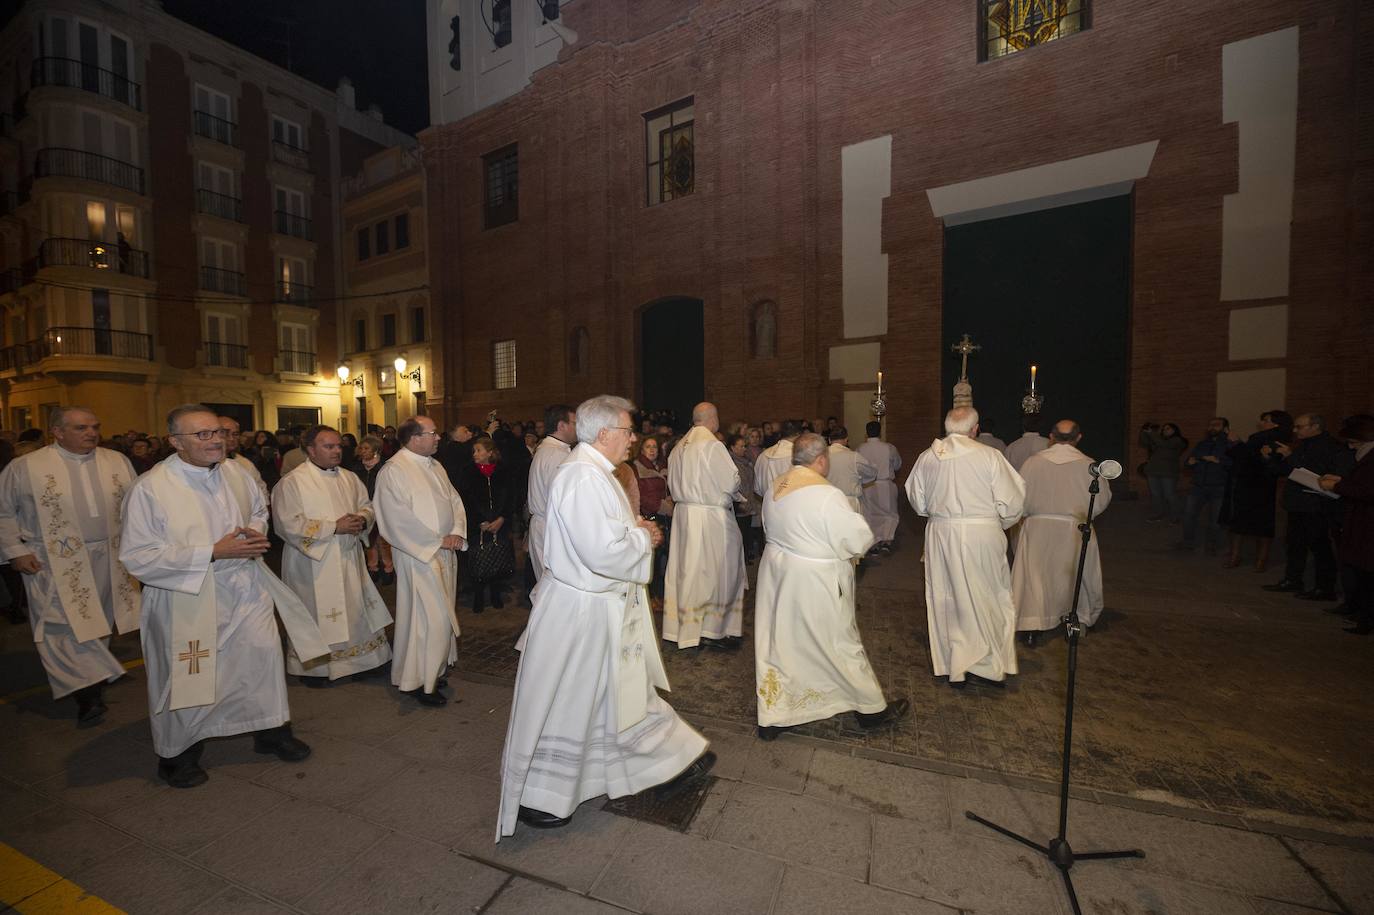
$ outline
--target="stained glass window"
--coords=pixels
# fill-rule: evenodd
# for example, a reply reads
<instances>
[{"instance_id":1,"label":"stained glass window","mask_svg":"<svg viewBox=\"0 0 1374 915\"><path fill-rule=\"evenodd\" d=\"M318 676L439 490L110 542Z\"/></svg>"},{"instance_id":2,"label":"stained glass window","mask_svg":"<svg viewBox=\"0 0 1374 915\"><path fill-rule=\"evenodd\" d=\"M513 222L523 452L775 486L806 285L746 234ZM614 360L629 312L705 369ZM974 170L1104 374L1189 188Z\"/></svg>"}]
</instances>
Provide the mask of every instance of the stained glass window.
<instances>
[{"instance_id":1,"label":"stained glass window","mask_svg":"<svg viewBox=\"0 0 1374 915\"><path fill-rule=\"evenodd\" d=\"M980 60L986 60L1006 56L1085 30L1090 26L1089 5L1091 0L980 0Z\"/></svg>"},{"instance_id":2,"label":"stained glass window","mask_svg":"<svg viewBox=\"0 0 1374 915\"><path fill-rule=\"evenodd\" d=\"M514 222L518 219L518 149L513 145L484 156L484 184L485 188L484 211L484 227L488 229Z\"/></svg>"},{"instance_id":3,"label":"stained glass window","mask_svg":"<svg viewBox=\"0 0 1374 915\"><path fill-rule=\"evenodd\" d=\"M652 205L690 195L694 189L694 112L693 97L688 98L645 115L647 202Z\"/></svg>"}]
</instances>

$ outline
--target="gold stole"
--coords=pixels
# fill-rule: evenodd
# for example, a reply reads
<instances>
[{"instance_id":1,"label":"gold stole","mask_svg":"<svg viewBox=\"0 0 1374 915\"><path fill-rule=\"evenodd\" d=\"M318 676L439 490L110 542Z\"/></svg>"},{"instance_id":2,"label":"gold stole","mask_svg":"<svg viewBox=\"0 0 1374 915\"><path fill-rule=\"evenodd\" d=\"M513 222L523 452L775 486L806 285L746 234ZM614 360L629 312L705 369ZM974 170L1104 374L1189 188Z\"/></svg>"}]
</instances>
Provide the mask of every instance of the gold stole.
<instances>
[{"instance_id":1,"label":"gold stole","mask_svg":"<svg viewBox=\"0 0 1374 915\"><path fill-rule=\"evenodd\" d=\"M66 460L56 452L58 446L54 445L33 453L26 461L43 545L54 586L69 624L79 642L109 636L111 628L100 605L99 593L88 551L81 535L71 492L72 476ZM131 484L124 461L98 448L94 457L103 497L103 518L107 531L113 529L108 541L108 555L113 615L120 633L138 629L138 604L139 586L118 561L120 520L123 498Z\"/></svg>"}]
</instances>

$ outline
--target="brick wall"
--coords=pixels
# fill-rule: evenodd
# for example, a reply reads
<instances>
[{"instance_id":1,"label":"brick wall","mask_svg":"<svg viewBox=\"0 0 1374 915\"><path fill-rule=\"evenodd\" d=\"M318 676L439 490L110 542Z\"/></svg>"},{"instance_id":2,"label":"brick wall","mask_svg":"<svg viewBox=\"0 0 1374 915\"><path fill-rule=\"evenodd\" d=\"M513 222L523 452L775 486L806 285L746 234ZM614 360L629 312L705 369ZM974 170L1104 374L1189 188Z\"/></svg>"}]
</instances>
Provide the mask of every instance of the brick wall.
<instances>
[{"instance_id":1,"label":"brick wall","mask_svg":"<svg viewBox=\"0 0 1374 915\"><path fill-rule=\"evenodd\" d=\"M421 135L431 198L432 280L447 359L445 418L477 419L494 406L510 417L537 415L544 404L608 390L638 395L637 311L663 296L692 296L705 301L707 392L728 419L840 414L842 386L827 379L828 348L841 340L840 153L843 146L885 134L893 136L892 194L885 202L882 239L889 258L889 333L881 339L890 400L889 435L909 460L938 430L946 354L940 352L942 225L931 215L926 189L1156 139L1161 141L1149 177L1136 185L1129 422L1172 418L1194 435L1214 408L1216 371L1270 365L1227 362L1228 303L1219 302L1222 196L1237 190L1237 134L1221 117L1221 47L1228 42L1299 25L1301 68L1288 358L1288 407L1338 414L1370 409L1370 115L1355 86L1369 87L1371 15L1355 0L1256 3L1240 15L1226 2L1097 4L1091 31L1006 59L978 64L974 4L831 3L773 0L664 4L606 0L566 11L581 40L519 95L471 118ZM696 99L696 193L661 206L645 206L643 113L691 94ZM482 155L513 142L520 144L520 219L514 225L482 230ZM779 303L778 355L763 362L749 356L749 305L765 297ZM515 391L491 391L490 341L509 336L518 339L521 383ZM591 372L574 378L566 367L567 332L580 323L592 333Z\"/></svg>"}]
</instances>

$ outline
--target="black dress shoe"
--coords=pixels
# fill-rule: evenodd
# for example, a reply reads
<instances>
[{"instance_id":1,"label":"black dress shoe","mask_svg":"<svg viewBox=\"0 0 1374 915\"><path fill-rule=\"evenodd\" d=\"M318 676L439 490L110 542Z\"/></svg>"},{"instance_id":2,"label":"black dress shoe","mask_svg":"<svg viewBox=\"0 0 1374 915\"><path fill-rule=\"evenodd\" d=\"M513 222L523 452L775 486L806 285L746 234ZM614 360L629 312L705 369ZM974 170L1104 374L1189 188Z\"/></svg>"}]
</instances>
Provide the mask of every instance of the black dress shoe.
<instances>
[{"instance_id":1,"label":"black dress shoe","mask_svg":"<svg viewBox=\"0 0 1374 915\"><path fill-rule=\"evenodd\" d=\"M326 689L330 687L331 683L328 677L312 676L299 675L297 679L305 686L312 689Z\"/></svg>"},{"instance_id":2,"label":"black dress shoe","mask_svg":"<svg viewBox=\"0 0 1374 915\"><path fill-rule=\"evenodd\" d=\"M757 727L757 736L762 740L768 742L776 740L781 734L790 728L783 726L763 726L761 725Z\"/></svg>"},{"instance_id":3,"label":"black dress shoe","mask_svg":"<svg viewBox=\"0 0 1374 915\"><path fill-rule=\"evenodd\" d=\"M950 688L958 690L964 690L967 686L967 682L963 681L954 681L951 679L947 682Z\"/></svg>"},{"instance_id":4,"label":"black dress shoe","mask_svg":"<svg viewBox=\"0 0 1374 915\"><path fill-rule=\"evenodd\" d=\"M656 787L655 794L659 800L670 798L707 774L713 767L717 760L717 755L714 751L708 750L693 762L681 773L671 780Z\"/></svg>"},{"instance_id":5,"label":"black dress shoe","mask_svg":"<svg viewBox=\"0 0 1374 915\"><path fill-rule=\"evenodd\" d=\"M174 788L193 788L205 783L208 779L208 774L198 765L203 747L203 741L197 743L176 756L169 758L160 758L158 765L158 777Z\"/></svg>"},{"instance_id":6,"label":"black dress shoe","mask_svg":"<svg viewBox=\"0 0 1374 915\"><path fill-rule=\"evenodd\" d=\"M1303 582L1284 579L1274 584L1261 586L1263 590L1280 593L1291 592L1300 592L1304 589Z\"/></svg>"},{"instance_id":7,"label":"black dress shoe","mask_svg":"<svg viewBox=\"0 0 1374 915\"><path fill-rule=\"evenodd\" d=\"M727 636L719 639L701 637L699 641L702 646L711 650L726 651L734 651L739 649L742 644L742 638L738 636Z\"/></svg>"},{"instance_id":8,"label":"black dress shoe","mask_svg":"<svg viewBox=\"0 0 1374 915\"><path fill-rule=\"evenodd\" d=\"M565 817L558 817L548 813L524 806L520 806L518 811L517 818L519 822L536 829L552 829L565 826L571 821L571 816Z\"/></svg>"},{"instance_id":9,"label":"black dress shoe","mask_svg":"<svg viewBox=\"0 0 1374 915\"><path fill-rule=\"evenodd\" d=\"M1004 681L997 681L986 678L970 673L966 673L966 680L976 685L1004 689L1006 685Z\"/></svg>"},{"instance_id":10,"label":"black dress shoe","mask_svg":"<svg viewBox=\"0 0 1374 915\"><path fill-rule=\"evenodd\" d=\"M1364 621L1348 627L1344 627L1342 631L1348 634L1361 635L1367 635L1374 631L1374 623Z\"/></svg>"},{"instance_id":11,"label":"black dress shoe","mask_svg":"<svg viewBox=\"0 0 1374 915\"><path fill-rule=\"evenodd\" d=\"M1347 617L1352 617L1356 615L1357 610L1349 606L1347 602L1334 607L1323 608L1323 612L1335 615Z\"/></svg>"},{"instance_id":12,"label":"black dress shoe","mask_svg":"<svg viewBox=\"0 0 1374 915\"><path fill-rule=\"evenodd\" d=\"M425 692L421 687L417 689L403 692L407 695L413 696L421 705L432 707L441 707L446 705L448 701L445 696L437 691L431 692Z\"/></svg>"},{"instance_id":13,"label":"black dress shoe","mask_svg":"<svg viewBox=\"0 0 1374 915\"><path fill-rule=\"evenodd\" d=\"M449 683L447 676L440 676L436 678L436 688L444 688L448 687Z\"/></svg>"},{"instance_id":14,"label":"black dress shoe","mask_svg":"<svg viewBox=\"0 0 1374 915\"><path fill-rule=\"evenodd\" d=\"M77 723L79 727L94 725L102 720L108 709L103 700L103 683L98 683L76 691L73 695L77 703L78 713Z\"/></svg>"},{"instance_id":15,"label":"black dress shoe","mask_svg":"<svg viewBox=\"0 0 1374 915\"><path fill-rule=\"evenodd\" d=\"M1036 647L1039 643L1040 631L1031 630L1024 633L1023 636L1023 641L1026 646L1032 648Z\"/></svg>"},{"instance_id":16,"label":"black dress shoe","mask_svg":"<svg viewBox=\"0 0 1374 915\"><path fill-rule=\"evenodd\" d=\"M312 751L308 745L293 736L290 725L286 724L278 727L254 732L254 749L255 753L276 755L281 761L298 762L310 757Z\"/></svg>"},{"instance_id":17,"label":"black dress shoe","mask_svg":"<svg viewBox=\"0 0 1374 915\"><path fill-rule=\"evenodd\" d=\"M1338 599L1336 592L1328 590L1313 589L1300 592L1295 595L1298 599L1326 602L1332 602Z\"/></svg>"},{"instance_id":18,"label":"black dress shoe","mask_svg":"<svg viewBox=\"0 0 1374 915\"><path fill-rule=\"evenodd\" d=\"M876 713L866 713L854 712L860 728L871 731L894 725L908 714L910 710L910 703L908 699L902 698L890 703L881 711Z\"/></svg>"}]
</instances>

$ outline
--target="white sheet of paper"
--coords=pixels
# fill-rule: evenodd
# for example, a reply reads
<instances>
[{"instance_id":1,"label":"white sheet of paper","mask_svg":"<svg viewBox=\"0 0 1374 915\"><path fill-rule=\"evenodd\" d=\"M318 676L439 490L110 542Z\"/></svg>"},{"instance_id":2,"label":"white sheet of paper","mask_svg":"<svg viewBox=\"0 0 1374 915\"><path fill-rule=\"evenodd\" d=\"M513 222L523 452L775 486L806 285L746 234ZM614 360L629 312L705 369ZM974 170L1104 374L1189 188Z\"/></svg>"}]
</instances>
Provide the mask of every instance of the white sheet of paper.
<instances>
[{"instance_id":1,"label":"white sheet of paper","mask_svg":"<svg viewBox=\"0 0 1374 915\"><path fill-rule=\"evenodd\" d=\"M1320 489L1320 477L1311 470L1304 468L1296 468L1290 474L1288 479L1327 498L1338 499L1338 494Z\"/></svg>"}]
</instances>

